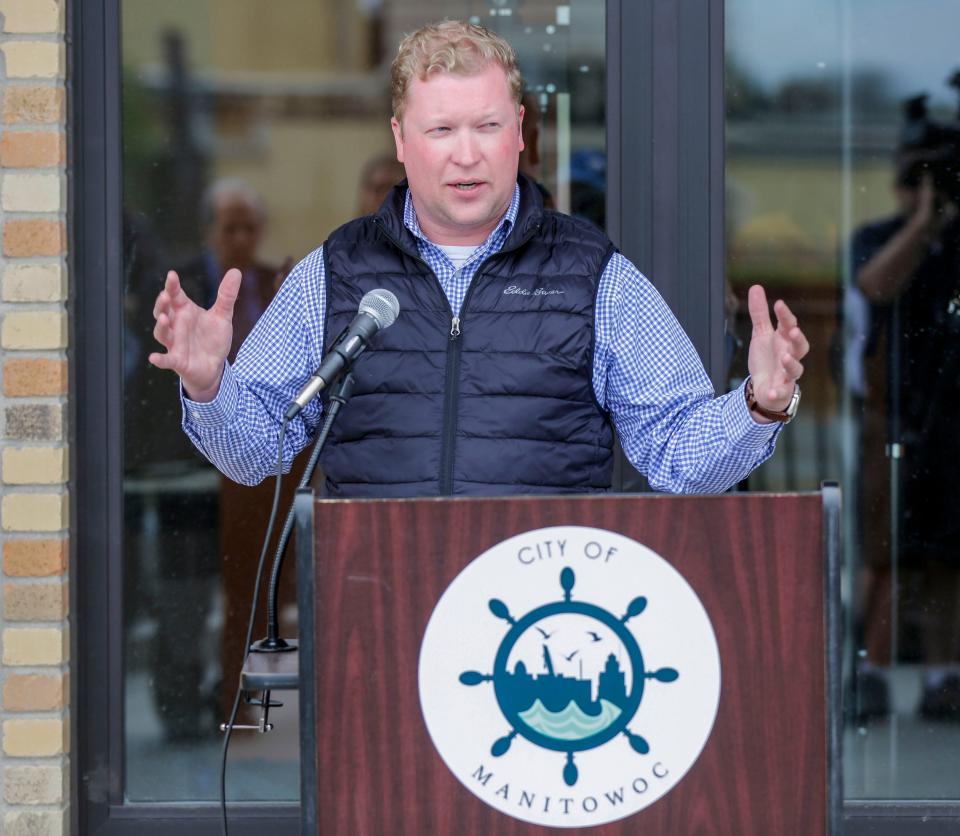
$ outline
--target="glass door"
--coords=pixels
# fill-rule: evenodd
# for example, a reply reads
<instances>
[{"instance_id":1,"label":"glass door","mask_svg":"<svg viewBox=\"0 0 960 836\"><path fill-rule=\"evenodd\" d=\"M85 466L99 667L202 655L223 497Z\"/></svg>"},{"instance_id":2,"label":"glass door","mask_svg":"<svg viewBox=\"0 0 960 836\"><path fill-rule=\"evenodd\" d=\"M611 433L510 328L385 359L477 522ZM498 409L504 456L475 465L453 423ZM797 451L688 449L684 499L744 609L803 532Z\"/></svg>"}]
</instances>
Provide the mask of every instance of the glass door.
<instances>
[{"instance_id":1,"label":"glass door","mask_svg":"<svg viewBox=\"0 0 960 836\"><path fill-rule=\"evenodd\" d=\"M152 307L167 269L176 268L192 298L210 305L225 268L239 266L245 274L235 324L233 354L293 264L320 244L327 233L357 214L373 212L404 172L395 158L390 127L389 67L401 37L422 24L449 17L481 23L505 36L517 49L526 83L522 170L539 181L554 207L605 225L605 2L596 0L560 3L537 0L423 0L419 3L368 0L345 4L328 0L204 0L158 3L148 0L122 0L123 454L122 622L124 799L132 804L215 801L221 742L219 724L227 718L236 686L257 558L271 501L272 483L248 489L223 478L193 450L181 430L177 379L150 367L145 358L154 349ZM276 729L267 735L236 731L232 740L227 797L252 801L295 801L298 796L298 727L295 695L283 693L284 707L271 713ZM296 635L292 564L281 589L282 633ZM299 473L296 467L288 482L287 502Z\"/></svg>"},{"instance_id":2,"label":"glass door","mask_svg":"<svg viewBox=\"0 0 960 836\"><path fill-rule=\"evenodd\" d=\"M802 4L756 0L726 0L726 68L727 334L731 383L745 375L744 347L749 337L745 290L760 280L792 305L813 345L804 376L801 416L784 434L775 459L750 478L749 489L813 489L824 479L839 479L844 491L848 647L844 689L846 797L850 802L960 802L960 507L953 489L960 458L953 418L960 403L960 60L954 36L960 23L960 6L949 0L816 0Z\"/></svg>"}]
</instances>

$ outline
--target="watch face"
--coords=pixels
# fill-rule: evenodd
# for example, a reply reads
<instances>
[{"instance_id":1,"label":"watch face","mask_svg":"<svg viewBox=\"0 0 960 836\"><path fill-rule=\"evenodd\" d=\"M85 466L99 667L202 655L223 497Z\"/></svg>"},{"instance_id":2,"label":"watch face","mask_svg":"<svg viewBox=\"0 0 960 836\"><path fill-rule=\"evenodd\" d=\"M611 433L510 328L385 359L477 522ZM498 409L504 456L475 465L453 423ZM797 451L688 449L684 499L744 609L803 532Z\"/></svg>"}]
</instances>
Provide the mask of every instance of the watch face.
<instances>
[{"instance_id":1,"label":"watch face","mask_svg":"<svg viewBox=\"0 0 960 836\"><path fill-rule=\"evenodd\" d=\"M799 386L795 384L795 389L790 401L785 411L791 420L795 416L798 410L801 394Z\"/></svg>"}]
</instances>

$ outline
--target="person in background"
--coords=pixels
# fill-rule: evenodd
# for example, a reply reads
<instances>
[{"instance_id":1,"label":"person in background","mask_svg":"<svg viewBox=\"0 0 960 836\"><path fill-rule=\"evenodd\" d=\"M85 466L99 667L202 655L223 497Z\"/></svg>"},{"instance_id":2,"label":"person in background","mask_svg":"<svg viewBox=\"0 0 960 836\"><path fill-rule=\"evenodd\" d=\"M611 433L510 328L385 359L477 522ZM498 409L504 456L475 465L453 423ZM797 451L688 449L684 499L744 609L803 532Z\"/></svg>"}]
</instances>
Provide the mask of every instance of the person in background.
<instances>
[{"instance_id":1,"label":"person in background","mask_svg":"<svg viewBox=\"0 0 960 836\"><path fill-rule=\"evenodd\" d=\"M290 268L290 263L279 267L267 264L260 260L258 253L266 227L266 210L261 196L243 180L232 178L216 180L205 190L202 201L204 248L197 256L181 266L177 272L187 284L191 283L203 294L204 304L210 305L216 297L219 280L227 269L238 269L242 275L233 316L233 338L228 357L232 362L243 342L273 297L280 282Z\"/></svg>"},{"instance_id":2,"label":"person in background","mask_svg":"<svg viewBox=\"0 0 960 836\"><path fill-rule=\"evenodd\" d=\"M395 185L404 179L405 173L403 165L398 161L393 153L383 153L370 158L363 167L358 188L357 215L373 215L380 207L386 197Z\"/></svg>"},{"instance_id":3,"label":"person in background","mask_svg":"<svg viewBox=\"0 0 960 836\"><path fill-rule=\"evenodd\" d=\"M290 266L289 262L280 267L268 263L259 255L267 224L267 213L263 197L245 181L233 177L214 181L204 192L202 206L204 248L200 253L181 267L178 273L202 292L209 305L216 296L219 279L226 270L237 270L242 275L233 315L233 334L227 362L233 362L241 346L269 305ZM221 476L218 497L219 568L224 604L223 634L221 641L221 681L234 683L239 674L250 594L258 556L272 503L273 485L267 484L250 487ZM294 573L289 572L282 578L280 600L283 614L295 600ZM293 477L285 482L282 500L285 506L290 503L306 462L299 460L294 466ZM219 688L219 717L225 721L232 703L233 693L227 688ZM240 721L246 721L253 713L244 706ZM279 538L275 530L271 552ZM265 623L257 623L257 629L265 632ZM296 629L290 624L284 624L285 630Z\"/></svg>"},{"instance_id":4,"label":"person in background","mask_svg":"<svg viewBox=\"0 0 960 836\"><path fill-rule=\"evenodd\" d=\"M526 92L522 97L521 102L524 112L524 117L522 123L522 141L523 147L520 153L518 168L519 172L531 179L540 192L544 208L551 209L556 208L554 197L542 182L542 159L540 146L541 111L535 93Z\"/></svg>"},{"instance_id":5,"label":"person in background","mask_svg":"<svg viewBox=\"0 0 960 836\"><path fill-rule=\"evenodd\" d=\"M889 710L888 688L876 664L918 661L926 665L919 712L924 719L960 721L960 518L955 491L955 467L960 455L960 438L953 419L960 411L960 229L955 188L956 179L934 174L944 163L936 149L901 152L896 162L894 193L898 209L894 216L863 225L853 236L852 256L857 289L866 301L862 448L864 518L887 522L864 528L865 562L869 571L864 629L869 661L860 672L858 718L883 717ZM889 610L894 592L899 603L898 658L891 658ZM899 589L891 589L892 560L898 561ZM894 449L903 455L892 461L888 453ZM891 495L900 498L896 508L891 507Z\"/></svg>"}]
</instances>

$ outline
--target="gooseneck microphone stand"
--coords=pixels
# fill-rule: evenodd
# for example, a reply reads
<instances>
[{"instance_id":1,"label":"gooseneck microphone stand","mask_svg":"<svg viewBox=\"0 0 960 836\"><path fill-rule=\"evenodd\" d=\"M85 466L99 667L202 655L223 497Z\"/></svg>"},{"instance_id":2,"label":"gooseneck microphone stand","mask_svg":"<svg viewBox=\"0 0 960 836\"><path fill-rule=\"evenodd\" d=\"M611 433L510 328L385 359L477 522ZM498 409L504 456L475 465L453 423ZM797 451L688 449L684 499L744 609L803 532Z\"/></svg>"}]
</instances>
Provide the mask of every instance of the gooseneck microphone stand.
<instances>
[{"instance_id":1,"label":"gooseneck microphone stand","mask_svg":"<svg viewBox=\"0 0 960 836\"><path fill-rule=\"evenodd\" d=\"M289 509L274 558L268 595L268 634L266 638L251 644L257 609L262 575L280 500L283 465L284 440L287 426L317 394L335 380L340 380L329 399L325 417L299 488L304 488L311 480L323 448L337 416L352 394L355 380L349 370L367 347L372 336L394 323L399 313L399 304L395 295L387 289L379 288L366 293L360 301L356 317L341 333L316 370L285 411L279 430L277 450L278 455L273 503L257 566L257 571L244 646L242 668L229 720L220 727L225 733L220 772L220 798L222 829L224 836L228 833L226 797L226 767L229 743L233 729L255 730L263 733L273 729L269 721L269 709L282 705L272 701L270 688L244 689L245 670L250 653L279 653L296 650L296 643L287 641L280 637L277 604L279 581L285 549L294 524L295 502ZM260 708L259 724L254 725L235 725L241 699ZM256 700L250 695L253 690L260 690L263 699Z\"/></svg>"},{"instance_id":2,"label":"gooseneck microphone stand","mask_svg":"<svg viewBox=\"0 0 960 836\"><path fill-rule=\"evenodd\" d=\"M264 540L255 582L253 599L245 643L243 666L250 652L282 652L296 649L296 643L280 638L277 611L278 588L284 553L293 525L295 513L293 504L289 510L274 558L268 596L268 637L251 644L251 640L264 561L275 520L279 501L282 472L283 441L289 418L284 417L279 436L276 481L273 505ZM253 699L243 691L241 675L229 720L220 727L225 732L219 775L222 833L227 836L228 832L226 797L226 767L230 738L234 729L254 730L263 733L272 730L273 726L269 721L269 709L283 704L271 701L271 691L265 690L260 701ZM304 488L311 480L323 448L338 414L351 397L355 381L351 372L342 377L330 396L328 410L298 488ZM235 724L241 699L261 708L258 725L244 726Z\"/></svg>"},{"instance_id":3,"label":"gooseneck microphone stand","mask_svg":"<svg viewBox=\"0 0 960 836\"><path fill-rule=\"evenodd\" d=\"M278 598L279 592L279 583L286 546L293 528L296 508L292 504L287 515L274 558L268 590L267 600L268 614L267 636L252 644L250 651L266 653L292 651L298 647L296 642L283 639L279 635ZM355 380L351 372L344 376L334 392L330 395L328 410L323 425L315 443L303 475L298 486L298 490L307 486L311 480L327 438L340 411L352 396Z\"/></svg>"}]
</instances>

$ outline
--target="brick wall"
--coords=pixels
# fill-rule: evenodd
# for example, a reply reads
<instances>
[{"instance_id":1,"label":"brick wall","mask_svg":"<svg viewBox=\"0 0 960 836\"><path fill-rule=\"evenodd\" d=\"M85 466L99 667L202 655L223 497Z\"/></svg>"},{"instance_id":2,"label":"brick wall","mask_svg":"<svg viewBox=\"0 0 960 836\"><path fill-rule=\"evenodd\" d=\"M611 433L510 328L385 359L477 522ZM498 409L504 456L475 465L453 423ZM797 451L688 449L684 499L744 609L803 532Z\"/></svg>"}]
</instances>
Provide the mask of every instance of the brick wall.
<instances>
[{"instance_id":1,"label":"brick wall","mask_svg":"<svg viewBox=\"0 0 960 836\"><path fill-rule=\"evenodd\" d=\"M2 118L0 129L0 220L2 243L0 262L0 352L2 359L3 436L1 453L0 537L3 551L2 642L0 693L2 697L2 832L8 836L61 836L69 830L68 799L69 732L67 542L68 516L67 483L69 477L65 427L67 319L64 304L66 298L64 20L63 0L0 0L0 31Z\"/></svg>"}]
</instances>

